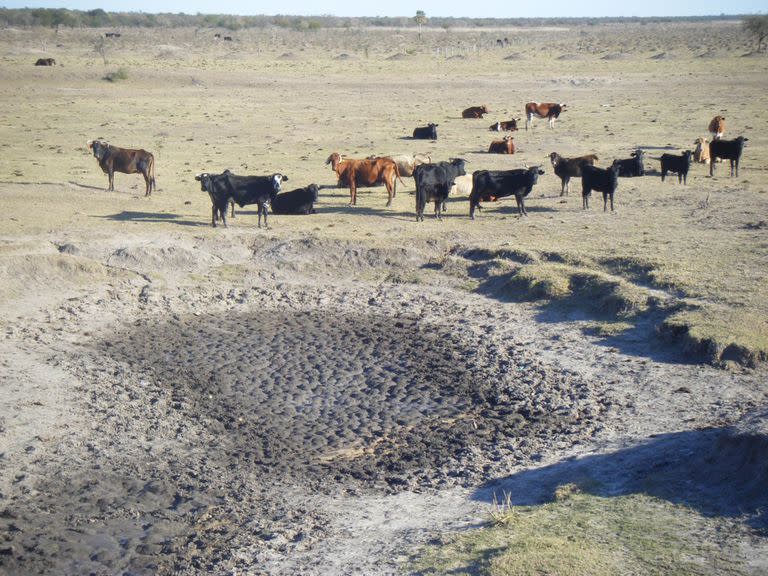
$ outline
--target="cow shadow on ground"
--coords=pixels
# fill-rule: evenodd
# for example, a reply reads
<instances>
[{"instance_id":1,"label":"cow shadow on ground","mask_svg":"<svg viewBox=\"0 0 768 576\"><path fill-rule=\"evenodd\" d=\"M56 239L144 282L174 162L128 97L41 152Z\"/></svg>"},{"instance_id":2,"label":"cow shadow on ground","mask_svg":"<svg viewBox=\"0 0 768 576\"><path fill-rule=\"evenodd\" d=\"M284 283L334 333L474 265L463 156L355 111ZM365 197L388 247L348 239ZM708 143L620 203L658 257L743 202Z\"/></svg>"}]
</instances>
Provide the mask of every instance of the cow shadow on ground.
<instances>
[{"instance_id":1,"label":"cow shadow on ground","mask_svg":"<svg viewBox=\"0 0 768 576\"><path fill-rule=\"evenodd\" d=\"M183 226L201 227L210 225L206 222L182 219L182 215L171 213L161 213L128 211L124 211L116 214L95 217L113 221L124 222L161 223L170 223Z\"/></svg>"},{"instance_id":2,"label":"cow shadow on ground","mask_svg":"<svg viewBox=\"0 0 768 576\"><path fill-rule=\"evenodd\" d=\"M514 506L538 505L554 501L559 487L574 486L580 492L607 498L638 494L643 494L694 509L703 515L746 519L747 524L768 535L768 473L763 465L768 449L768 438L758 432L737 434L726 428L712 428L656 435L645 441L610 453L568 458L545 466L524 469L509 476L492 480L478 488L471 497L475 500L488 503L509 501Z\"/></svg>"}]
</instances>

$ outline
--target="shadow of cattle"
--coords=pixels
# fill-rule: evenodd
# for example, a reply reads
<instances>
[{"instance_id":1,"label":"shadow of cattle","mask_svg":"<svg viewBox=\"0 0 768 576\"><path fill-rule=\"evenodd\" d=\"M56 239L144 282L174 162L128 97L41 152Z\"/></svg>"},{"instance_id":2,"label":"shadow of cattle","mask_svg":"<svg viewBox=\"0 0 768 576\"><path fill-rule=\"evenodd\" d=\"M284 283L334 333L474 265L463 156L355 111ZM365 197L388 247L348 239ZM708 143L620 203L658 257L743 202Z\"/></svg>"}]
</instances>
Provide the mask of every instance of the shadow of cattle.
<instances>
[{"instance_id":1,"label":"shadow of cattle","mask_svg":"<svg viewBox=\"0 0 768 576\"><path fill-rule=\"evenodd\" d=\"M156 223L171 223L176 225L197 227L202 226L210 226L209 221L202 221L183 220L181 215L170 213L159 213L128 211L124 211L119 213L105 216L95 216L95 217L113 221L124 222L128 221L133 222Z\"/></svg>"},{"instance_id":2,"label":"shadow of cattle","mask_svg":"<svg viewBox=\"0 0 768 576\"><path fill-rule=\"evenodd\" d=\"M613 497L642 493L695 509L705 516L746 517L748 525L763 532L768 531L768 468L764 465L768 458L768 436L765 431L766 413L749 416L753 421L751 427L716 428L663 434L633 446L605 454L566 459L549 465L520 471L508 477L494 480L484 485L473 494L473 499L493 503L494 496L509 495L512 505L535 505L553 501L558 488L570 484L587 493L603 497Z\"/></svg>"}]
</instances>

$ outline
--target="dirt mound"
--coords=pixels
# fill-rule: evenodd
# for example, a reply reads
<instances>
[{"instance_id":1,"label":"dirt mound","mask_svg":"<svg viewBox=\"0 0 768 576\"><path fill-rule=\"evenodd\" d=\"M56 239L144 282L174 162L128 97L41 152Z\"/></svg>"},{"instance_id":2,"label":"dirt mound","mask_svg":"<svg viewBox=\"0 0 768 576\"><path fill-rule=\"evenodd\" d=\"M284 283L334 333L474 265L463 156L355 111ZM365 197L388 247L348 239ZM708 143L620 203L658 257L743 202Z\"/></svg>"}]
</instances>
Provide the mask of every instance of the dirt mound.
<instances>
[{"instance_id":1,"label":"dirt mound","mask_svg":"<svg viewBox=\"0 0 768 576\"><path fill-rule=\"evenodd\" d=\"M515 61L520 60L526 60L527 58L524 54L518 53L512 53L504 58L504 60L511 60Z\"/></svg>"},{"instance_id":2,"label":"dirt mound","mask_svg":"<svg viewBox=\"0 0 768 576\"><path fill-rule=\"evenodd\" d=\"M408 59L407 55L403 53L398 53L388 57L386 60L391 61L400 61Z\"/></svg>"},{"instance_id":3,"label":"dirt mound","mask_svg":"<svg viewBox=\"0 0 768 576\"><path fill-rule=\"evenodd\" d=\"M617 60L625 60L629 58L629 55L625 53L611 53L605 55L601 57L602 60L606 60L610 61Z\"/></svg>"},{"instance_id":4,"label":"dirt mound","mask_svg":"<svg viewBox=\"0 0 768 576\"><path fill-rule=\"evenodd\" d=\"M283 60L294 61L299 59L295 54L291 52L281 54L278 58L278 60Z\"/></svg>"},{"instance_id":5,"label":"dirt mound","mask_svg":"<svg viewBox=\"0 0 768 576\"><path fill-rule=\"evenodd\" d=\"M673 54L665 52L661 52L654 55L650 57L650 59L655 60L669 60L677 58L673 55Z\"/></svg>"},{"instance_id":6,"label":"dirt mound","mask_svg":"<svg viewBox=\"0 0 768 576\"><path fill-rule=\"evenodd\" d=\"M219 263L220 259L215 257L210 254L193 249L187 246L178 245L168 242L159 241L147 244L120 247L111 254L107 260L109 265L142 273L150 272L157 269L172 270L183 272L201 271L207 269L212 265Z\"/></svg>"},{"instance_id":7,"label":"dirt mound","mask_svg":"<svg viewBox=\"0 0 768 576\"><path fill-rule=\"evenodd\" d=\"M585 60L584 56L579 54L567 53L568 54L563 54L557 57L556 60L565 61L578 61Z\"/></svg>"}]
</instances>

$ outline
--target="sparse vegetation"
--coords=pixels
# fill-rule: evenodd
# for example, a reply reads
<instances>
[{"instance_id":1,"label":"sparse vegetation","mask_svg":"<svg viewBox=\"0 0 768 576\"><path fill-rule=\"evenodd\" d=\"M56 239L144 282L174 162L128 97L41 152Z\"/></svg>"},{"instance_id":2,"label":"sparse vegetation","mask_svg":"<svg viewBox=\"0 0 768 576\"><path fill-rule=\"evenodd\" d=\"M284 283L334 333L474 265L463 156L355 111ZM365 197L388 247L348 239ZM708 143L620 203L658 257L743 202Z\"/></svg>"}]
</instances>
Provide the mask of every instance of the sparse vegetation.
<instances>
[{"instance_id":1,"label":"sparse vegetation","mask_svg":"<svg viewBox=\"0 0 768 576\"><path fill-rule=\"evenodd\" d=\"M445 545L425 548L414 563L413 569L420 575L436 574L507 576L535 576L543 574L563 576L618 576L623 574L709 576L750 574L740 559L737 547L726 542L721 546L714 545L704 536L722 529L724 521L704 517L692 510L641 494L612 497L595 496L584 492L574 484L559 488L554 501L540 506L511 506L508 496L492 510L491 526L453 536Z\"/></svg>"},{"instance_id":2,"label":"sparse vegetation","mask_svg":"<svg viewBox=\"0 0 768 576\"><path fill-rule=\"evenodd\" d=\"M754 38L757 44L757 51L760 52L765 51L764 43L767 37L768 39L768 15L753 15L744 17L742 24L744 30Z\"/></svg>"},{"instance_id":3,"label":"sparse vegetation","mask_svg":"<svg viewBox=\"0 0 768 576\"><path fill-rule=\"evenodd\" d=\"M121 67L115 71L109 72L104 76L104 80L111 82L117 82L123 80L128 80L128 69Z\"/></svg>"}]
</instances>

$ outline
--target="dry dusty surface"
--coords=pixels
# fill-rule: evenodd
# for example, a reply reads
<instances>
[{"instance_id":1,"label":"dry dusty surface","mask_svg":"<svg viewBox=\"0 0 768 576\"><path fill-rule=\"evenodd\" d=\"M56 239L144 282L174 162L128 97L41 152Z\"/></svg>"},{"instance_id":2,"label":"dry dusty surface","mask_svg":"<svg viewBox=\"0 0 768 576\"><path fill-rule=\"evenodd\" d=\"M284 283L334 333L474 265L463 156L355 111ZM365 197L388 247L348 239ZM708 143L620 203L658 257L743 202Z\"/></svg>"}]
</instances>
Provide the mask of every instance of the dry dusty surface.
<instances>
[{"instance_id":1,"label":"dry dusty surface","mask_svg":"<svg viewBox=\"0 0 768 576\"><path fill-rule=\"evenodd\" d=\"M728 370L701 363L656 333L674 303L686 297L706 310L727 310L745 333L764 331L766 262L766 60L742 57L749 47L731 23L510 33L514 46L494 49L498 32L443 31L444 38L415 45L415 33L349 30L300 34L269 30L239 33L233 48L213 43L207 30L127 31L102 57L93 48L101 31L0 30L0 198L5 216L0 232L0 574L407 574L415 549L448 530L469 529L486 521L493 493L510 489L519 503L544 502L557 485L588 476L599 479L608 495L644 491L731 521L749 573L767 573L766 369L728 362ZM210 205L193 176L202 170L289 174L291 185L334 184L324 160L335 149L352 156L423 151L438 159L461 155L476 169L540 164L551 150L624 158L632 148L684 150L733 101L748 102L749 111L727 110L733 132L751 138L740 178L705 178L706 168L695 166L687 188L652 176L621 183L617 214L582 213L578 193L562 198L551 169L529 200L530 217L521 220L508 202L488 206L475 222L468 221L466 198L452 199L445 221L416 224L409 178L388 210L381 188L363 191L352 209L345 190L323 189L317 213L306 217L270 216L270 229L256 229L254 209L240 209L228 228L210 228ZM521 260L519 249L574 265L598 265L601 257L656 263L662 281L636 284L656 303L631 318L628 329L611 334L593 327L605 318L588 307L550 305L513 295L496 272ZM551 132L540 121L532 132L514 134L520 150L513 159L486 155L491 119L471 123L458 117L462 107L486 102L502 116L518 117L525 100L551 98L573 106ZM118 174L112 193L84 142L100 136L119 145L150 149L156 154L158 191L144 199L141 177ZM441 140L421 143L407 138L414 126L440 122ZM129 77L113 84L102 80L105 72L125 66ZM30 66L43 53L62 64L47 70ZM709 53L697 40L703 32L713 39ZM674 112L662 104L677 95ZM534 60L546 46L544 65Z\"/></svg>"}]
</instances>

